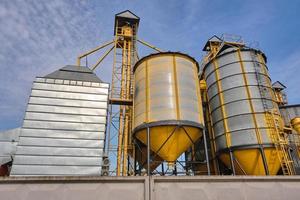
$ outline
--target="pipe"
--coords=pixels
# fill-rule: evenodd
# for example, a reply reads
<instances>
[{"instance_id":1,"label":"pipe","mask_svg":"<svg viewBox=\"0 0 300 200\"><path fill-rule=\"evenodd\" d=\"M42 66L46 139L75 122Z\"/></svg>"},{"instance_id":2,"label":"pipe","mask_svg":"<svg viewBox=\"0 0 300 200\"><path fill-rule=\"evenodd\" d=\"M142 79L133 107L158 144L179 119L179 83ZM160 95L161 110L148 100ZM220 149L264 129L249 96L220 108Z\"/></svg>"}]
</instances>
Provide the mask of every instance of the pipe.
<instances>
[{"instance_id":1,"label":"pipe","mask_svg":"<svg viewBox=\"0 0 300 200\"><path fill-rule=\"evenodd\" d=\"M105 53L97 62L92 68L91 70L94 71L97 67L106 57L115 47L115 46L112 47L110 47L112 48L105 52Z\"/></svg>"},{"instance_id":2,"label":"pipe","mask_svg":"<svg viewBox=\"0 0 300 200\"><path fill-rule=\"evenodd\" d=\"M211 175L210 168L210 163L209 163L210 161L208 153L207 144L206 134L205 127L203 129L203 135L204 143L205 153L207 165L207 171L208 175Z\"/></svg>"},{"instance_id":3,"label":"pipe","mask_svg":"<svg viewBox=\"0 0 300 200\"><path fill-rule=\"evenodd\" d=\"M77 59L77 66L81 66L80 65L81 58L85 57L105 47L115 42L114 41L113 39L112 41L110 41L106 43L91 50L85 53L78 56Z\"/></svg>"},{"instance_id":4,"label":"pipe","mask_svg":"<svg viewBox=\"0 0 300 200\"><path fill-rule=\"evenodd\" d=\"M291 123L292 128L299 134L300 134L300 117L296 117L292 119L290 123Z\"/></svg>"},{"instance_id":5,"label":"pipe","mask_svg":"<svg viewBox=\"0 0 300 200\"><path fill-rule=\"evenodd\" d=\"M147 175L150 176L150 129L151 128L147 127Z\"/></svg>"},{"instance_id":6,"label":"pipe","mask_svg":"<svg viewBox=\"0 0 300 200\"><path fill-rule=\"evenodd\" d=\"M144 45L157 51L157 52L161 52L163 51L157 48L158 47L153 46L146 42L139 39L137 39L137 41Z\"/></svg>"}]
</instances>

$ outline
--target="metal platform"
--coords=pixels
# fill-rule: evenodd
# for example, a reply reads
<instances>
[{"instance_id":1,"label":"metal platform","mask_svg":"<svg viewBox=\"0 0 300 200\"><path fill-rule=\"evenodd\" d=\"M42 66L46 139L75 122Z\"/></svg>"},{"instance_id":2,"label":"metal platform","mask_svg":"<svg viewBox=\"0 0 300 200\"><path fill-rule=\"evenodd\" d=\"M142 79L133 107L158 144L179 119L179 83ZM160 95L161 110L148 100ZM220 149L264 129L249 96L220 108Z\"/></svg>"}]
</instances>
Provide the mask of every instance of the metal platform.
<instances>
[{"instance_id":1,"label":"metal platform","mask_svg":"<svg viewBox=\"0 0 300 200\"><path fill-rule=\"evenodd\" d=\"M143 177L6 177L0 177L0 199L13 200L23 199L24 200L49 199L66 200L70 199L74 200L85 199L94 200L92 199L119 200L157 200L169 199L176 200L182 199L195 200L222 200L227 199L234 200L249 199L254 200L258 199L262 200L266 199L279 200L284 199L295 200L299 200L300 176L294 176L285 177L277 176L197 176L189 177L185 176L179 177L149 177L145 176Z\"/></svg>"}]
</instances>

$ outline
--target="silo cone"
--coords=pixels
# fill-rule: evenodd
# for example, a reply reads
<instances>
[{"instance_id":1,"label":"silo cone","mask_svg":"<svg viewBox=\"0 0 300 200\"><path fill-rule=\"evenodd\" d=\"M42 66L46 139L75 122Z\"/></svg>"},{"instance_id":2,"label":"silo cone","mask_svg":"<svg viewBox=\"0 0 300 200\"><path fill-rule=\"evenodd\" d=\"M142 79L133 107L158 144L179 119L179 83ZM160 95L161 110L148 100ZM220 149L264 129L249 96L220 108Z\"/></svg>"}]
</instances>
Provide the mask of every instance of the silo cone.
<instances>
[{"instance_id":1,"label":"silo cone","mask_svg":"<svg viewBox=\"0 0 300 200\"><path fill-rule=\"evenodd\" d=\"M203 77L207 85L207 93L212 121L212 125L214 134L213 139L216 146L216 154L219 158L228 168L232 168L232 161L236 174L245 175L265 175L269 172L270 175L276 175L281 166L279 154L284 153L276 150L272 135L277 129L273 120L281 120L279 113L279 109L273 92L271 82L266 64L266 56L260 51L246 47L242 44L230 43L225 42L223 47L221 39L214 37L207 42L204 50L213 52L215 46L219 47L221 44L222 48L215 55L210 57L204 66L203 71ZM274 113L272 115L268 114L270 110ZM230 159L230 152L232 152L232 159Z\"/></svg>"},{"instance_id":2,"label":"silo cone","mask_svg":"<svg viewBox=\"0 0 300 200\"><path fill-rule=\"evenodd\" d=\"M134 66L135 86L134 109L134 136L145 145L147 145L147 127L150 131L150 149L156 154L164 160L170 163L174 163L179 156L183 153L195 142L202 136L203 122L202 104L199 89L198 73L199 67L196 61L187 55L180 53L167 52L163 53L153 54L143 58Z\"/></svg>"}]
</instances>

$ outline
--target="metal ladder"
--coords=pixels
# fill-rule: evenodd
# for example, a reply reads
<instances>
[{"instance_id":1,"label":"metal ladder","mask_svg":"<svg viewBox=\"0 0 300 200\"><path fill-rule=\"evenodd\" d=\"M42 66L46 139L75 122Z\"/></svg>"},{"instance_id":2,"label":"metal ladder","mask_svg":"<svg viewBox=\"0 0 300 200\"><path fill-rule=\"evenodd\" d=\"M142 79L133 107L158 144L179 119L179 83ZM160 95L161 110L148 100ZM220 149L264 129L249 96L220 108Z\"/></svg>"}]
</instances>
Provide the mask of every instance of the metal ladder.
<instances>
[{"instance_id":1,"label":"metal ladder","mask_svg":"<svg viewBox=\"0 0 300 200\"><path fill-rule=\"evenodd\" d=\"M255 73L261 97L264 110L267 127L269 128L270 138L275 147L277 157L280 161L281 166L283 173L283 175L294 175L293 161L291 160L287 149L288 143L287 139L285 138L285 134L282 130L280 126L280 124L279 113L274 113L277 111L273 109L273 105L271 109L267 102L267 98L266 94L268 89L265 85L264 87L264 82L261 77L261 67L259 63L258 63L256 59L257 57L256 53L252 52L251 53L252 61L254 64ZM274 157L274 153L273 156L272 155L270 156ZM273 160L272 158L271 161Z\"/></svg>"},{"instance_id":2,"label":"metal ladder","mask_svg":"<svg viewBox=\"0 0 300 200\"><path fill-rule=\"evenodd\" d=\"M272 142L273 142L277 152L277 155L280 161L282 170L283 171L283 175L293 175L294 173L293 162L290 158L290 156L287 149L288 145L288 141L286 137L285 138L285 134L281 129L279 120L277 115L277 117L273 114L277 114L270 110L266 118L270 118L266 121L271 121L272 124L275 129L270 130L270 134Z\"/></svg>"}]
</instances>

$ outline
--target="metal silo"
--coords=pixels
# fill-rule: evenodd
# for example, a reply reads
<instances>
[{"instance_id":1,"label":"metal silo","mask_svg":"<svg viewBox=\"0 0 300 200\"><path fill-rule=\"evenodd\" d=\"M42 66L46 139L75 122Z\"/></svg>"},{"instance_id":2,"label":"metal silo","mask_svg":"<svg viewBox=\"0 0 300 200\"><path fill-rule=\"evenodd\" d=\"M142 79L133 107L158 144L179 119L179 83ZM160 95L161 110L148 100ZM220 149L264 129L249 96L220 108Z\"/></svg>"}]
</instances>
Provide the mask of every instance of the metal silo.
<instances>
[{"instance_id":1,"label":"metal silo","mask_svg":"<svg viewBox=\"0 0 300 200\"><path fill-rule=\"evenodd\" d=\"M285 131L290 134L288 134L289 142L289 151L292 158L296 174L300 176L300 104L292 105L290 105L286 104L279 107L286 127ZM283 91L280 92L283 93Z\"/></svg>"},{"instance_id":2,"label":"metal silo","mask_svg":"<svg viewBox=\"0 0 300 200\"><path fill-rule=\"evenodd\" d=\"M11 173L12 176L63 176L86 175L101 175L104 146L106 123L109 84L103 82L87 67L69 65L42 77L37 77L33 84L20 134L19 140L13 162Z\"/></svg>"},{"instance_id":3,"label":"metal silo","mask_svg":"<svg viewBox=\"0 0 300 200\"><path fill-rule=\"evenodd\" d=\"M284 138L282 129L283 125L280 114L274 95L264 53L258 50L246 47L243 43L237 42L228 42L215 36L209 40L204 48L208 53L203 68L203 77L207 84L207 95L209 108L212 120L213 134L213 139L215 143L217 156L227 167L231 168L234 174L261 175L269 174L276 175L281 166L284 174L290 174L292 170L290 164L290 160L286 150L285 144L283 144Z\"/></svg>"},{"instance_id":4,"label":"metal silo","mask_svg":"<svg viewBox=\"0 0 300 200\"><path fill-rule=\"evenodd\" d=\"M199 66L195 60L186 54L169 52L152 54L143 58L135 65L134 70L135 89L134 96L134 114L133 131L134 137L144 144L150 146L151 151L156 155L169 163L174 163L179 156L184 152L196 141L202 136L203 123L202 104L199 90L198 71Z\"/></svg>"}]
</instances>

